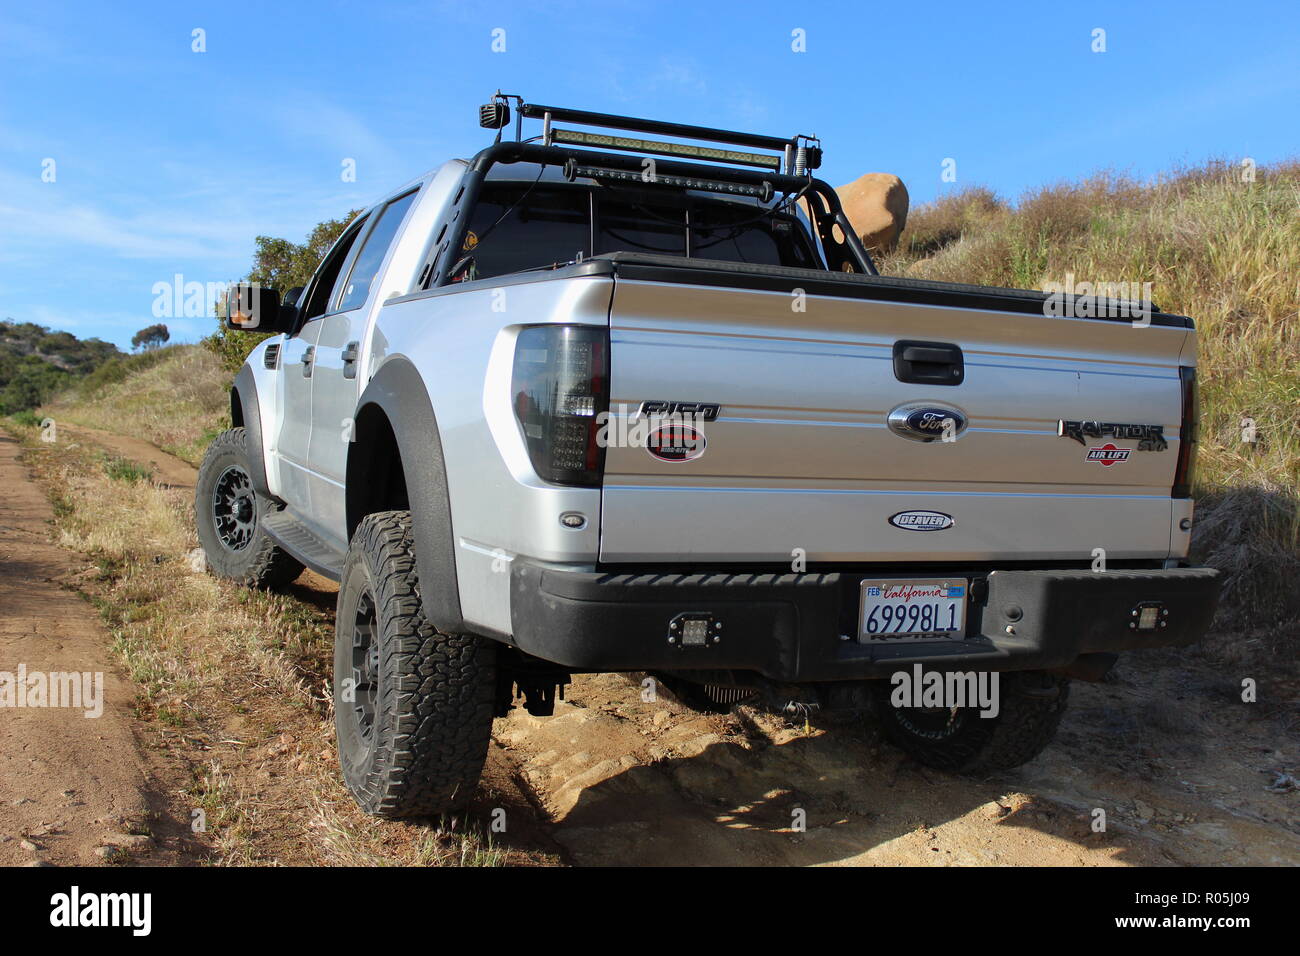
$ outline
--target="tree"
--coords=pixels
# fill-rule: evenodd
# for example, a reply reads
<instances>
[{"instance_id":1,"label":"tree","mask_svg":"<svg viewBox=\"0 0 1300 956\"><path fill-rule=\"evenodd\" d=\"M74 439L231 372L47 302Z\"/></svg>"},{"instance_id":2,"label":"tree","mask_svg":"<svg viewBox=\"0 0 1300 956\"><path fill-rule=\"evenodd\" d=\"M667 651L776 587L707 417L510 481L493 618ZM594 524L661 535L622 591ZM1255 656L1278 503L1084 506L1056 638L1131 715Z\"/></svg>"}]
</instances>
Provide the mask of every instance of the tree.
<instances>
[{"instance_id":1,"label":"tree","mask_svg":"<svg viewBox=\"0 0 1300 956\"><path fill-rule=\"evenodd\" d=\"M247 280L278 291L282 296L292 288L307 285L325 254L345 229L359 214L361 210L352 210L340 219L327 220L316 225L301 245L282 238L265 236L256 236L252 268L247 276ZM229 371L236 372L252 349L267 336L261 333L228 329L219 316L217 332L203 340L204 345L218 356Z\"/></svg>"},{"instance_id":2,"label":"tree","mask_svg":"<svg viewBox=\"0 0 1300 956\"><path fill-rule=\"evenodd\" d=\"M132 338L131 343L133 348L149 350L156 348L168 341L170 337L169 331L166 325L159 323L139 330Z\"/></svg>"},{"instance_id":3,"label":"tree","mask_svg":"<svg viewBox=\"0 0 1300 956\"><path fill-rule=\"evenodd\" d=\"M299 286L305 287L326 253L348 225L358 216L361 210L352 210L340 219L327 220L316 225L303 244L296 244L285 239L265 236L256 236L253 266L248 276L248 280L279 291L282 295L290 289Z\"/></svg>"}]
</instances>

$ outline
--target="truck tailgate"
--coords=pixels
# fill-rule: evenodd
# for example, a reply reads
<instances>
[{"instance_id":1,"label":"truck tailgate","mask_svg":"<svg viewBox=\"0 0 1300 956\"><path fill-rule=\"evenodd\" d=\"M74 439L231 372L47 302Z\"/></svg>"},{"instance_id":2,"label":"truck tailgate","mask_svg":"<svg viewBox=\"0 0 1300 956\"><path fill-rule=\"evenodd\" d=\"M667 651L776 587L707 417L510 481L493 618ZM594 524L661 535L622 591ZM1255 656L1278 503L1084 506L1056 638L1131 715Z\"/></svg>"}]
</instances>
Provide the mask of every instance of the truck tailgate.
<instances>
[{"instance_id":1,"label":"truck tailgate","mask_svg":"<svg viewBox=\"0 0 1300 956\"><path fill-rule=\"evenodd\" d=\"M719 405L716 421L697 422L706 440L699 457L665 462L643 447L611 445L607 451L601 525L601 559L607 561L789 562L801 552L811 561L1088 560L1098 547L1110 558L1164 558L1171 553L1171 526L1182 509L1172 498L1182 404L1178 365L1194 363L1194 334L1180 322L1136 327L1129 321L1050 318L1021 304L1020 312L808 293L799 312L789 282L781 289L618 277L611 310L611 416L630 426L643 402L699 402ZM958 345L965 359L961 384L946 386L899 381L893 354L899 339ZM887 426L890 411L911 403L959 412L969 423L951 442L910 440ZM1162 425L1164 440L1139 451L1138 439L1084 434L1083 442L1058 434L1061 421ZM941 518L892 518L912 511L933 512Z\"/></svg>"}]
</instances>

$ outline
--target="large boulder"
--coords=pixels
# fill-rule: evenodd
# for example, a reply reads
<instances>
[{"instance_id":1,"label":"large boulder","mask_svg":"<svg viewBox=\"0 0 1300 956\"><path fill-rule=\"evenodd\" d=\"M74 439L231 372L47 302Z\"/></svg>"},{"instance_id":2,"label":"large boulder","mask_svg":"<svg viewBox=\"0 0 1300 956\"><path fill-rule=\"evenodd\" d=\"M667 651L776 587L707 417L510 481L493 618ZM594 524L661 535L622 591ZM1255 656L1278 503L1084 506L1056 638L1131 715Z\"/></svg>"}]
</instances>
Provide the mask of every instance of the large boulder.
<instances>
[{"instance_id":1,"label":"large boulder","mask_svg":"<svg viewBox=\"0 0 1300 956\"><path fill-rule=\"evenodd\" d=\"M905 226L909 207L909 197L905 186L896 175L882 173L869 173L836 190L846 215L865 246L872 254L884 254L894 249Z\"/></svg>"}]
</instances>

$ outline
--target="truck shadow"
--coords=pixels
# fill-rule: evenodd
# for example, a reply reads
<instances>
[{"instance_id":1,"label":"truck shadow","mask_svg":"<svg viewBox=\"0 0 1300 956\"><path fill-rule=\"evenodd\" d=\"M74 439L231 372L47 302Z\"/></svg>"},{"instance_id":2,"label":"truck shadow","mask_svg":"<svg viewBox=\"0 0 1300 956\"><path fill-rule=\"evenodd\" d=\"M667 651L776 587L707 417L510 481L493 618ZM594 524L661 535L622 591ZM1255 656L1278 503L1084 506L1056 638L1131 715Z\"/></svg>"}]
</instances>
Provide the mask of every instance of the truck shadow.
<instances>
[{"instance_id":1,"label":"truck shadow","mask_svg":"<svg viewBox=\"0 0 1300 956\"><path fill-rule=\"evenodd\" d=\"M645 720L634 714L578 704L541 720L513 714L500 734L529 785L553 819L549 834L575 865L1023 865L1168 864L1172 860L1157 847L1122 829L1094 834L1089 809L1035 795L1016 772L985 779L959 777L923 768L882 741L873 721L806 730L774 719L727 734L728 717L674 713L671 725L660 721L666 754L653 745L646 756Z\"/></svg>"},{"instance_id":2,"label":"truck shadow","mask_svg":"<svg viewBox=\"0 0 1300 956\"><path fill-rule=\"evenodd\" d=\"M1265 789L1288 764L1290 709L1242 705L1235 682L1214 669L1159 650L1134 653L1105 684L1076 683L1057 740L1022 768L981 777L958 776L924 768L888 744L870 717L811 726L740 707L725 715L699 714L667 698L645 702L636 681L616 675L579 676L552 718L534 718L518 711L497 723L496 740L566 860L576 865L1300 865L1300 835L1285 797Z\"/></svg>"},{"instance_id":3,"label":"truck shadow","mask_svg":"<svg viewBox=\"0 0 1300 956\"><path fill-rule=\"evenodd\" d=\"M554 834L575 861L583 865L925 865L1076 864L1104 850L1112 862L1156 863L1167 861L1124 840L1090 833L1087 815L984 781L954 780L899 760L872 761L850 769L826 767L827 748L816 739L798 739L779 745L758 760L732 743L715 743L694 757L669 759L654 766L631 768L584 791Z\"/></svg>"}]
</instances>

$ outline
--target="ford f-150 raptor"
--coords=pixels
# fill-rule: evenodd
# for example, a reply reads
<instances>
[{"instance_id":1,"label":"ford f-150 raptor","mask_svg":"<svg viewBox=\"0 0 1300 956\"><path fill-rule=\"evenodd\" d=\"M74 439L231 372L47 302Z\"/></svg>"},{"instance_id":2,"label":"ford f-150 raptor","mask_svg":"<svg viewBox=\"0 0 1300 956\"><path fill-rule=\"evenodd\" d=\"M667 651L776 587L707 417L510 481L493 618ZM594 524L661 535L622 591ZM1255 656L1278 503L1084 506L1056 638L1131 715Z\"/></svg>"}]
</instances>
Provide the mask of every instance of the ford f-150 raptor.
<instances>
[{"instance_id":1,"label":"ford f-150 raptor","mask_svg":"<svg viewBox=\"0 0 1300 956\"><path fill-rule=\"evenodd\" d=\"M1071 678L1099 679L1121 650L1192 643L1205 633L1217 602L1217 571L1188 566L1197 417L1194 322L1144 303L1092 296L1063 309L1046 293L880 276L829 186L815 176L822 148L812 136L783 138L537 105L499 94L479 114L496 140L469 161L454 160L388 194L348 225L304 290L233 286L225 303L230 327L270 333L238 372L231 395L232 428L212 442L197 482L197 529L211 570L248 586L281 587L307 567L339 581L334 668L335 719L343 778L364 810L386 816L431 815L464 805L476 789L494 720L518 702L544 716L574 672L646 672L703 707L751 699L779 706L875 709L889 737L923 762L957 771L1010 767L1035 757L1056 731ZM998 674L1000 706L888 700L890 677L920 666L937 674Z\"/></svg>"}]
</instances>

